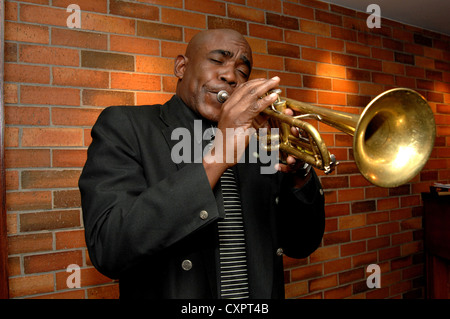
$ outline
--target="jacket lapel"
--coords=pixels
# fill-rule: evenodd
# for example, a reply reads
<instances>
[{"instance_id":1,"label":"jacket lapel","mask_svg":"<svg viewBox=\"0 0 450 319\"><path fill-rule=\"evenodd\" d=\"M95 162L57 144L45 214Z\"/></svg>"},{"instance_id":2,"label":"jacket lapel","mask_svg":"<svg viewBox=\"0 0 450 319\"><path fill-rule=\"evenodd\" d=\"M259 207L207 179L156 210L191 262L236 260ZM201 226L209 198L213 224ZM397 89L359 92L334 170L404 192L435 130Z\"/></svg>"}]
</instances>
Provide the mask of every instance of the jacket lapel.
<instances>
[{"instance_id":1,"label":"jacket lapel","mask_svg":"<svg viewBox=\"0 0 450 319\"><path fill-rule=\"evenodd\" d=\"M191 162L201 163L202 155L204 147L210 142L206 139L203 139L203 132L211 126L203 120L183 103L181 99L175 95L165 105L161 107L160 118L167 126L161 131L170 150L182 141L172 137L173 132L178 129L182 136L181 138L186 138L190 141L184 141L185 145L191 153ZM217 240L214 250L202 250L203 259L207 270L207 275L210 283L212 298L218 298L219 294L219 289L218 280L219 276L216 268L219 257L217 229L217 225L213 224L209 232L211 240ZM220 184L219 182L213 191L217 202L219 213L224 217L223 199ZM176 164L179 171L188 163L182 162Z\"/></svg>"}]
</instances>

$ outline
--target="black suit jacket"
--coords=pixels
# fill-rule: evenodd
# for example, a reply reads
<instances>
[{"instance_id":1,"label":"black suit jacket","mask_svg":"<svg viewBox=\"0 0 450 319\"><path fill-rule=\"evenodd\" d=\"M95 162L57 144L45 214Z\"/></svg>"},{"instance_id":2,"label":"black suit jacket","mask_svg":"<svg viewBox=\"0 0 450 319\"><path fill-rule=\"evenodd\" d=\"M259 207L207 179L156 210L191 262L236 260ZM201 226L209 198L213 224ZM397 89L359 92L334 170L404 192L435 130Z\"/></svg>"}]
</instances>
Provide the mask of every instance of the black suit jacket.
<instances>
[{"instance_id":1,"label":"black suit jacket","mask_svg":"<svg viewBox=\"0 0 450 319\"><path fill-rule=\"evenodd\" d=\"M173 130L183 126L193 134L195 120L200 118L175 95L166 105L142 106L123 106L109 107L102 112L92 130L93 141L88 150L88 158L79 181L87 246L93 265L106 276L119 279L121 298L219 298L219 289L217 264L218 258L217 221L225 216L223 206L220 184L212 191L202 164L196 162L175 164L171 159L171 150L178 141L171 137ZM290 174L260 174L259 164L240 163L233 167L241 196L247 246L250 292L251 298L284 298L284 282L282 258L277 252L280 247L290 257L305 258L320 245L324 229L324 201L320 183L315 173L302 189L292 189L289 185ZM190 261L191 268L182 267L184 261ZM210 123L202 121L203 129L209 128ZM192 143L207 143L193 137Z\"/></svg>"}]
</instances>

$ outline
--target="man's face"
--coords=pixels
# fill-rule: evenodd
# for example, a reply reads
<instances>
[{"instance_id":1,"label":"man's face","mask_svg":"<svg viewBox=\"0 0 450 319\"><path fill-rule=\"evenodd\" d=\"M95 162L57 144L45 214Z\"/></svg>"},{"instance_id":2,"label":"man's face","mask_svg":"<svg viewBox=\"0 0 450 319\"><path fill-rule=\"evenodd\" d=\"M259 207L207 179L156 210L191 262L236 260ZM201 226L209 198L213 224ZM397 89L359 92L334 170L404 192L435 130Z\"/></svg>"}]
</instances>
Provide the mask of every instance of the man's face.
<instances>
[{"instance_id":1,"label":"man's face","mask_svg":"<svg viewBox=\"0 0 450 319\"><path fill-rule=\"evenodd\" d=\"M185 56L179 56L176 62L175 73L180 80L177 89L177 93L188 106L205 118L213 122L218 122L222 104L217 101L217 93L222 90L226 90L230 94L233 92L236 86L247 81L250 75L252 63L251 49L246 41L240 35L233 32L228 32L216 30L208 33L207 35L199 37L188 50Z\"/></svg>"}]
</instances>

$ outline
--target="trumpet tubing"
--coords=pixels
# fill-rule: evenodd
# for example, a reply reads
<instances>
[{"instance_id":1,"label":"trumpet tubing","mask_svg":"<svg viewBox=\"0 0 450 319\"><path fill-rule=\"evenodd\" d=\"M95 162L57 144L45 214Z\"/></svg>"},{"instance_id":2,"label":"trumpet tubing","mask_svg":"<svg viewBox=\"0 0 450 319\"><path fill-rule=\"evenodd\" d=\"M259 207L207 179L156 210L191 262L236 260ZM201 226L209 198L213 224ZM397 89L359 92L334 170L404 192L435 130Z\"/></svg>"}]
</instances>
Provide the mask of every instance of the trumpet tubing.
<instances>
[{"instance_id":1,"label":"trumpet tubing","mask_svg":"<svg viewBox=\"0 0 450 319\"><path fill-rule=\"evenodd\" d=\"M334 155L330 154L322 138L313 125L303 119L312 118L331 126L353 137L353 153L356 164L360 172L368 181L377 186L384 187L394 187L399 186L407 182L417 175L426 163L433 149L436 131L433 112L425 99L419 94L411 89L401 88L396 88L381 93L368 104L360 115L332 110L287 98L280 98L270 107L262 112L268 115L280 130L279 150L283 153L292 155L327 173L331 173L337 164ZM294 136L290 133L290 127L296 127L302 134L302 138ZM228 92L222 91L218 95L218 99L222 104L228 97ZM297 116L290 116L283 113L284 108L291 108Z\"/></svg>"}]
</instances>

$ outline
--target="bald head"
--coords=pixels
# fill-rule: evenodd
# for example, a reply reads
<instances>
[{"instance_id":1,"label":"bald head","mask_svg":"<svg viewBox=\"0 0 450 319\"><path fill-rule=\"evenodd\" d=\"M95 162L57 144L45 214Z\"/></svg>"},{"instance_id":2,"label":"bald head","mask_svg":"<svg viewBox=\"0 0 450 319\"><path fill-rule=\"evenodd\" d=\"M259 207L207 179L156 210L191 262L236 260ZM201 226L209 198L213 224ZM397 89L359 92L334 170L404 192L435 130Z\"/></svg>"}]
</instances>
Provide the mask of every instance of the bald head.
<instances>
[{"instance_id":1,"label":"bald head","mask_svg":"<svg viewBox=\"0 0 450 319\"><path fill-rule=\"evenodd\" d=\"M250 75L252 64L252 52L250 46L243 36L239 32L228 29L214 29L201 32L195 35L188 44L185 54L177 57L175 63L175 74L178 78L177 89L176 93L185 103L189 107L196 111L209 120L213 121L217 120L220 113L221 105L217 100L217 93L223 89L232 94L236 86L247 81Z\"/></svg>"},{"instance_id":2,"label":"bald head","mask_svg":"<svg viewBox=\"0 0 450 319\"><path fill-rule=\"evenodd\" d=\"M226 40L233 39L233 40L245 43L250 51L251 52L250 46L246 40L243 35L236 31L231 29L210 29L212 30L207 30L196 34L190 41L186 50L186 56L190 56L196 52L198 48L213 40L222 39Z\"/></svg>"}]
</instances>

